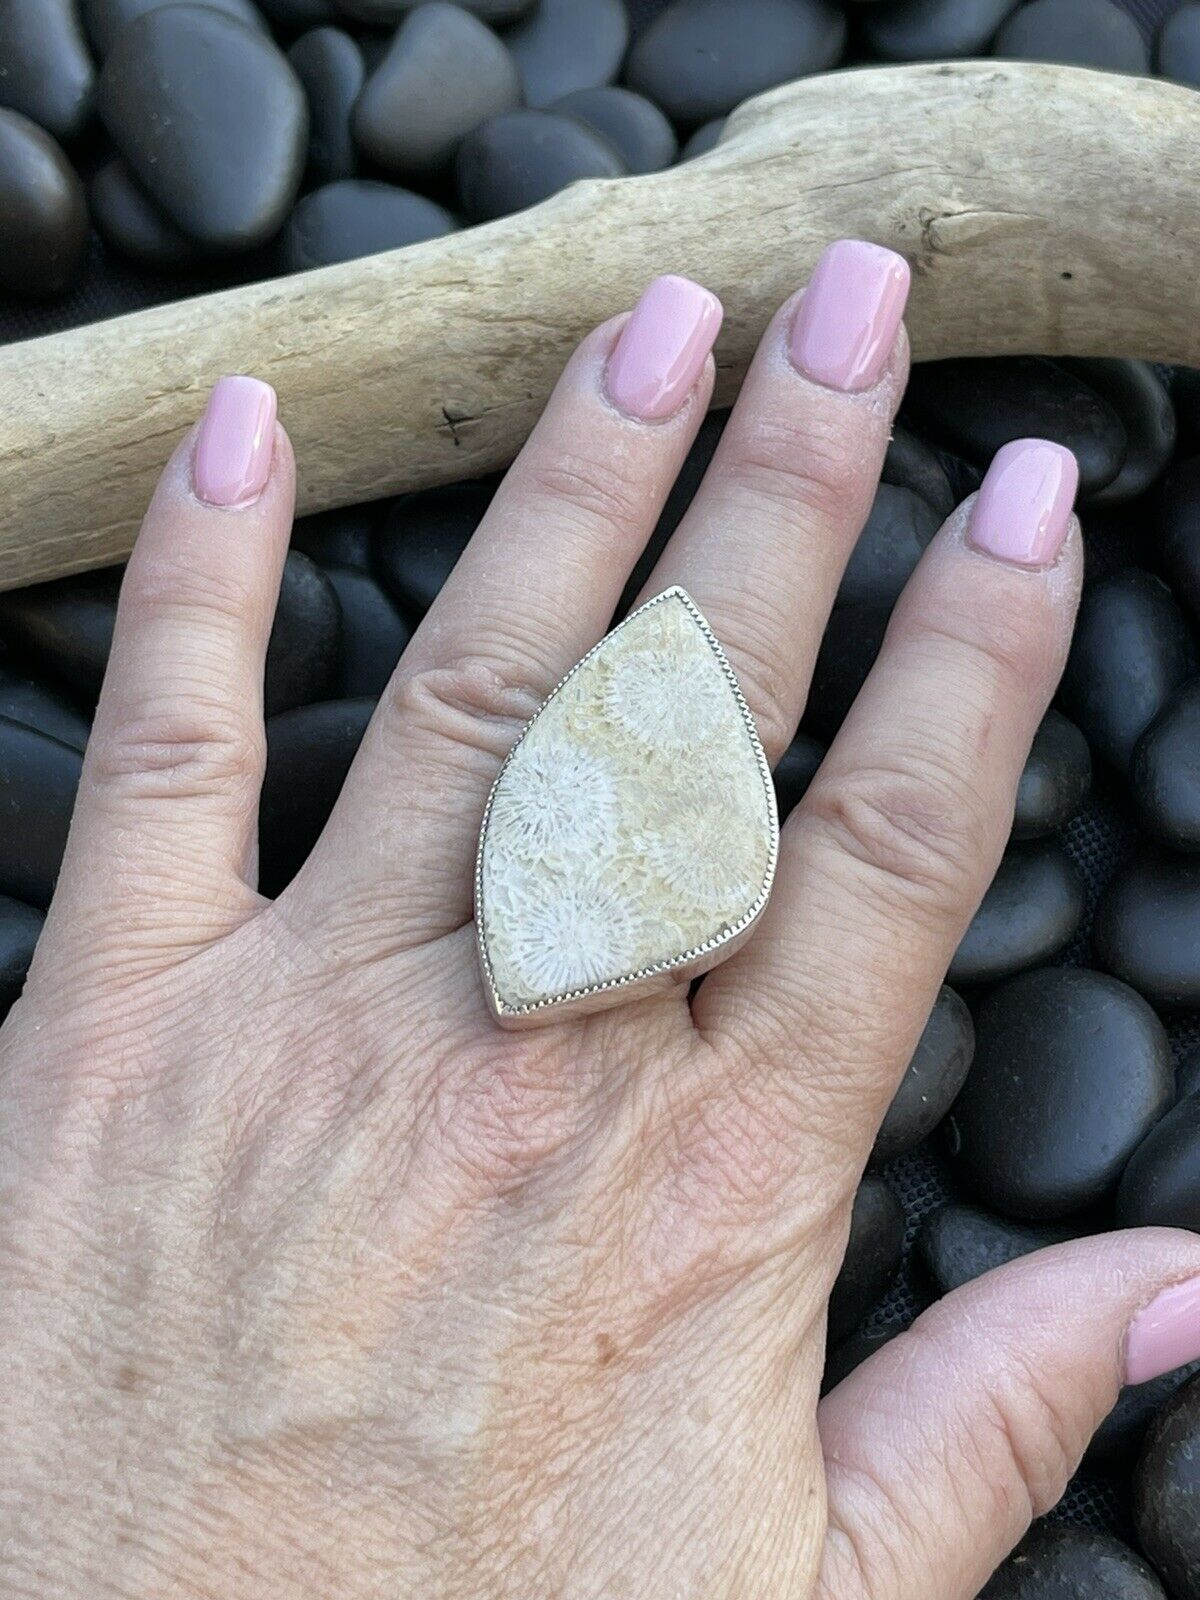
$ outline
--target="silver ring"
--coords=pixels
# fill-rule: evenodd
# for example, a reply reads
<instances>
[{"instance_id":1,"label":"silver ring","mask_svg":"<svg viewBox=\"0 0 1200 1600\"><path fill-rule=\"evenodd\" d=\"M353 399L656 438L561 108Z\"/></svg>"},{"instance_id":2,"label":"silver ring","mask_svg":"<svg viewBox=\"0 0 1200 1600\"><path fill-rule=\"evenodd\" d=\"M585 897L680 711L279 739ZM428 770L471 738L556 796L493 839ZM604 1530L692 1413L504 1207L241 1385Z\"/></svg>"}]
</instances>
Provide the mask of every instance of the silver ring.
<instances>
[{"instance_id":1,"label":"silver ring","mask_svg":"<svg viewBox=\"0 0 1200 1600\"><path fill-rule=\"evenodd\" d=\"M673 586L634 611L571 669L519 735L497 776L483 813L475 870L475 919L482 972L492 1011L503 1026L520 1027L596 1010L673 986L717 966L745 940L769 899L778 857L779 822L770 771L752 715L719 641L685 590Z\"/></svg>"}]
</instances>

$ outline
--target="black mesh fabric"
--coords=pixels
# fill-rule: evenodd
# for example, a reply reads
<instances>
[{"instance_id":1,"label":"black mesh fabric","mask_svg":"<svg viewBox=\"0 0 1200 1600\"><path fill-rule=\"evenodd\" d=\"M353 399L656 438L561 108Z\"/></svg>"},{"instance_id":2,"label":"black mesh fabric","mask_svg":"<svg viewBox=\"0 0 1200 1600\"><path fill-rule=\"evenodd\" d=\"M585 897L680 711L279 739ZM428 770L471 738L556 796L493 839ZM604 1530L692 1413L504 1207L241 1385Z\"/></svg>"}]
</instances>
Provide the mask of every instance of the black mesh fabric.
<instances>
[{"instance_id":1,"label":"black mesh fabric","mask_svg":"<svg viewBox=\"0 0 1200 1600\"><path fill-rule=\"evenodd\" d=\"M97 238L92 241L92 261L78 289L58 301L41 304L0 296L0 343L23 339L96 320L258 275L253 261L225 269L225 277L166 278L142 272L114 258ZM900 1159L890 1166L885 1176L905 1207L908 1223L905 1265L899 1280L869 1318L870 1327L905 1327L930 1298L911 1260L911 1245L924 1215L957 1194L955 1183L935 1145ZM1065 844L1087 887L1088 923L1100 890L1134 843L1136 833L1120 794L1102 784L1084 813L1065 830ZM1123 1537L1132 1537L1126 1482L1081 1472L1053 1515L1059 1520L1079 1525L1104 1527ZM1087 529L1089 569L1115 568L1134 556L1130 536L1099 526ZM1119 0L1149 36L1181 0ZM1173 1020L1170 1033L1178 1054L1200 1042L1200 1013ZM668 0L628 0L635 30L661 11ZM1077 964L1088 960L1087 925L1066 959Z\"/></svg>"}]
</instances>

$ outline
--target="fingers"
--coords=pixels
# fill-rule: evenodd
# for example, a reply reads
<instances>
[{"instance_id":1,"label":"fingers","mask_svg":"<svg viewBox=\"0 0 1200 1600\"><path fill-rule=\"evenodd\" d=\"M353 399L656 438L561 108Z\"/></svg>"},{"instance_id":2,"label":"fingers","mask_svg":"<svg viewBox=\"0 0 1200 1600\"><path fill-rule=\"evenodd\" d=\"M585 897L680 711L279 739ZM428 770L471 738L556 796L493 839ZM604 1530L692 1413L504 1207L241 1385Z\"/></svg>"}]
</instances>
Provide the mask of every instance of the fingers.
<instances>
[{"instance_id":1,"label":"fingers","mask_svg":"<svg viewBox=\"0 0 1200 1600\"><path fill-rule=\"evenodd\" d=\"M714 295L682 278L656 279L627 320L603 325L576 350L546 410L459 563L408 648L366 738L324 839L290 895L293 901L326 909L336 897L338 923L353 929L358 952L436 936L470 920L476 832L488 790L518 731L558 681L607 630L621 593L705 413L714 377L710 354L722 312Z\"/></svg>"},{"instance_id":2,"label":"fingers","mask_svg":"<svg viewBox=\"0 0 1200 1600\"><path fill-rule=\"evenodd\" d=\"M1200 1240L1187 1233L1156 1230L1094 1238L1054 1248L992 1273L947 1297L860 1367L822 1402L818 1419L826 1457L830 1532L818 1596L834 1600L970 1600L1037 1517L1058 1501L1096 1428L1111 1409L1122 1382L1143 1383L1200 1357Z\"/></svg>"},{"instance_id":3,"label":"fingers","mask_svg":"<svg viewBox=\"0 0 1200 1600\"><path fill-rule=\"evenodd\" d=\"M124 578L109 666L88 750L58 898L90 916L128 917L131 905L138 903L159 936L166 918L181 938L201 941L223 930L253 902L255 821L264 755L262 688L264 661L293 514L294 470L289 442L276 422L276 397L270 387L250 378L227 378L215 385L200 425L175 452L156 490Z\"/></svg>"},{"instance_id":4,"label":"fingers","mask_svg":"<svg viewBox=\"0 0 1200 1600\"><path fill-rule=\"evenodd\" d=\"M1070 513L1076 478L1074 459L1056 445L1021 440L1000 452L976 501L958 511L929 548L896 609L880 657L811 788L784 828L775 893L752 942L702 986L693 1009L700 1028L725 1040L742 1066L733 1094L760 1094L769 1123L784 1134L824 1125L852 1174L860 1170L894 1087L914 1047L952 955L994 872L1010 829L1018 777L1065 660L1080 581L1079 530ZM797 1040L810 1058L805 1075L794 1071Z\"/></svg>"},{"instance_id":5,"label":"fingers","mask_svg":"<svg viewBox=\"0 0 1200 1600\"><path fill-rule=\"evenodd\" d=\"M753 362L708 474L643 592L643 600L677 583L691 594L721 641L753 712L768 758L776 761L794 734L820 640L847 560L861 532L877 488L893 417L907 379L907 343L900 327L911 275L903 258L874 244L846 239L827 248L805 292L784 305L771 323Z\"/></svg>"}]
</instances>

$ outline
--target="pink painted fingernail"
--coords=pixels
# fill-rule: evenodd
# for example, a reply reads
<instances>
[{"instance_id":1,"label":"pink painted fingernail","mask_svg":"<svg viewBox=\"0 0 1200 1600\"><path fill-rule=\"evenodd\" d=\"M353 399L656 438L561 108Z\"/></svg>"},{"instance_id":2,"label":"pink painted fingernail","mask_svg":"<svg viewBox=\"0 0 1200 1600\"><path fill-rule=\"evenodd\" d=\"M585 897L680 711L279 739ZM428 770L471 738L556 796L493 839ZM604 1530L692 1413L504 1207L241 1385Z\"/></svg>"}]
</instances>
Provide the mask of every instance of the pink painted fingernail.
<instances>
[{"instance_id":1,"label":"pink painted fingernail","mask_svg":"<svg viewBox=\"0 0 1200 1600\"><path fill-rule=\"evenodd\" d=\"M790 343L791 359L804 375L815 382L843 392L858 392L873 386L882 377L892 351L906 305L911 279L908 263L892 250L859 240L841 240L826 247L813 273L794 319Z\"/></svg>"},{"instance_id":2,"label":"pink painted fingernail","mask_svg":"<svg viewBox=\"0 0 1200 1600\"><path fill-rule=\"evenodd\" d=\"M1129 1330L1125 1360L1125 1381L1129 1384L1142 1384L1200 1359L1200 1277L1180 1284L1163 1292L1135 1318Z\"/></svg>"},{"instance_id":3,"label":"pink painted fingernail","mask_svg":"<svg viewBox=\"0 0 1200 1600\"><path fill-rule=\"evenodd\" d=\"M670 275L657 278L645 290L626 323L609 358L606 379L608 397L617 408L637 420L661 420L677 411L698 381L717 336L724 313L720 300L708 290L685 277Z\"/></svg>"},{"instance_id":4,"label":"pink painted fingernail","mask_svg":"<svg viewBox=\"0 0 1200 1600\"><path fill-rule=\"evenodd\" d=\"M1069 527L1079 478L1077 461L1071 451L1044 439L1021 439L1006 444L995 455L983 481L972 514L968 537L971 545L980 552L1017 565L1036 567L1052 564L1060 552Z\"/></svg>"},{"instance_id":5,"label":"pink painted fingernail","mask_svg":"<svg viewBox=\"0 0 1200 1600\"><path fill-rule=\"evenodd\" d=\"M196 496L213 506L233 509L251 504L264 491L270 472L274 447L277 400L272 386L251 377L234 376L221 378L212 389L196 441L193 471Z\"/></svg>"}]
</instances>

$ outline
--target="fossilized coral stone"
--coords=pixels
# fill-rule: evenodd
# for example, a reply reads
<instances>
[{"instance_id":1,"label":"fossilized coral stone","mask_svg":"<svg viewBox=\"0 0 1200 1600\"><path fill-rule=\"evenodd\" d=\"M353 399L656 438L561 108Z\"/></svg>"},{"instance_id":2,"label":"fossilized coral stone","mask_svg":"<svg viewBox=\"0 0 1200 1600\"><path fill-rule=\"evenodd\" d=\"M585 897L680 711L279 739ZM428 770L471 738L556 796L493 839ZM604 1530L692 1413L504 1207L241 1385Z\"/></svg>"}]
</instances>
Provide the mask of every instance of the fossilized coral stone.
<instances>
[{"instance_id":1,"label":"fossilized coral stone","mask_svg":"<svg viewBox=\"0 0 1200 1600\"><path fill-rule=\"evenodd\" d=\"M520 737L497 779L484 817L476 877L476 918L485 977L499 1017L519 1019L675 969L698 971L715 964L766 904L778 847L778 822L770 776L752 719L719 644L687 594L674 588L648 602L605 638L566 678Z\"/></svg>"}]
</instances>

